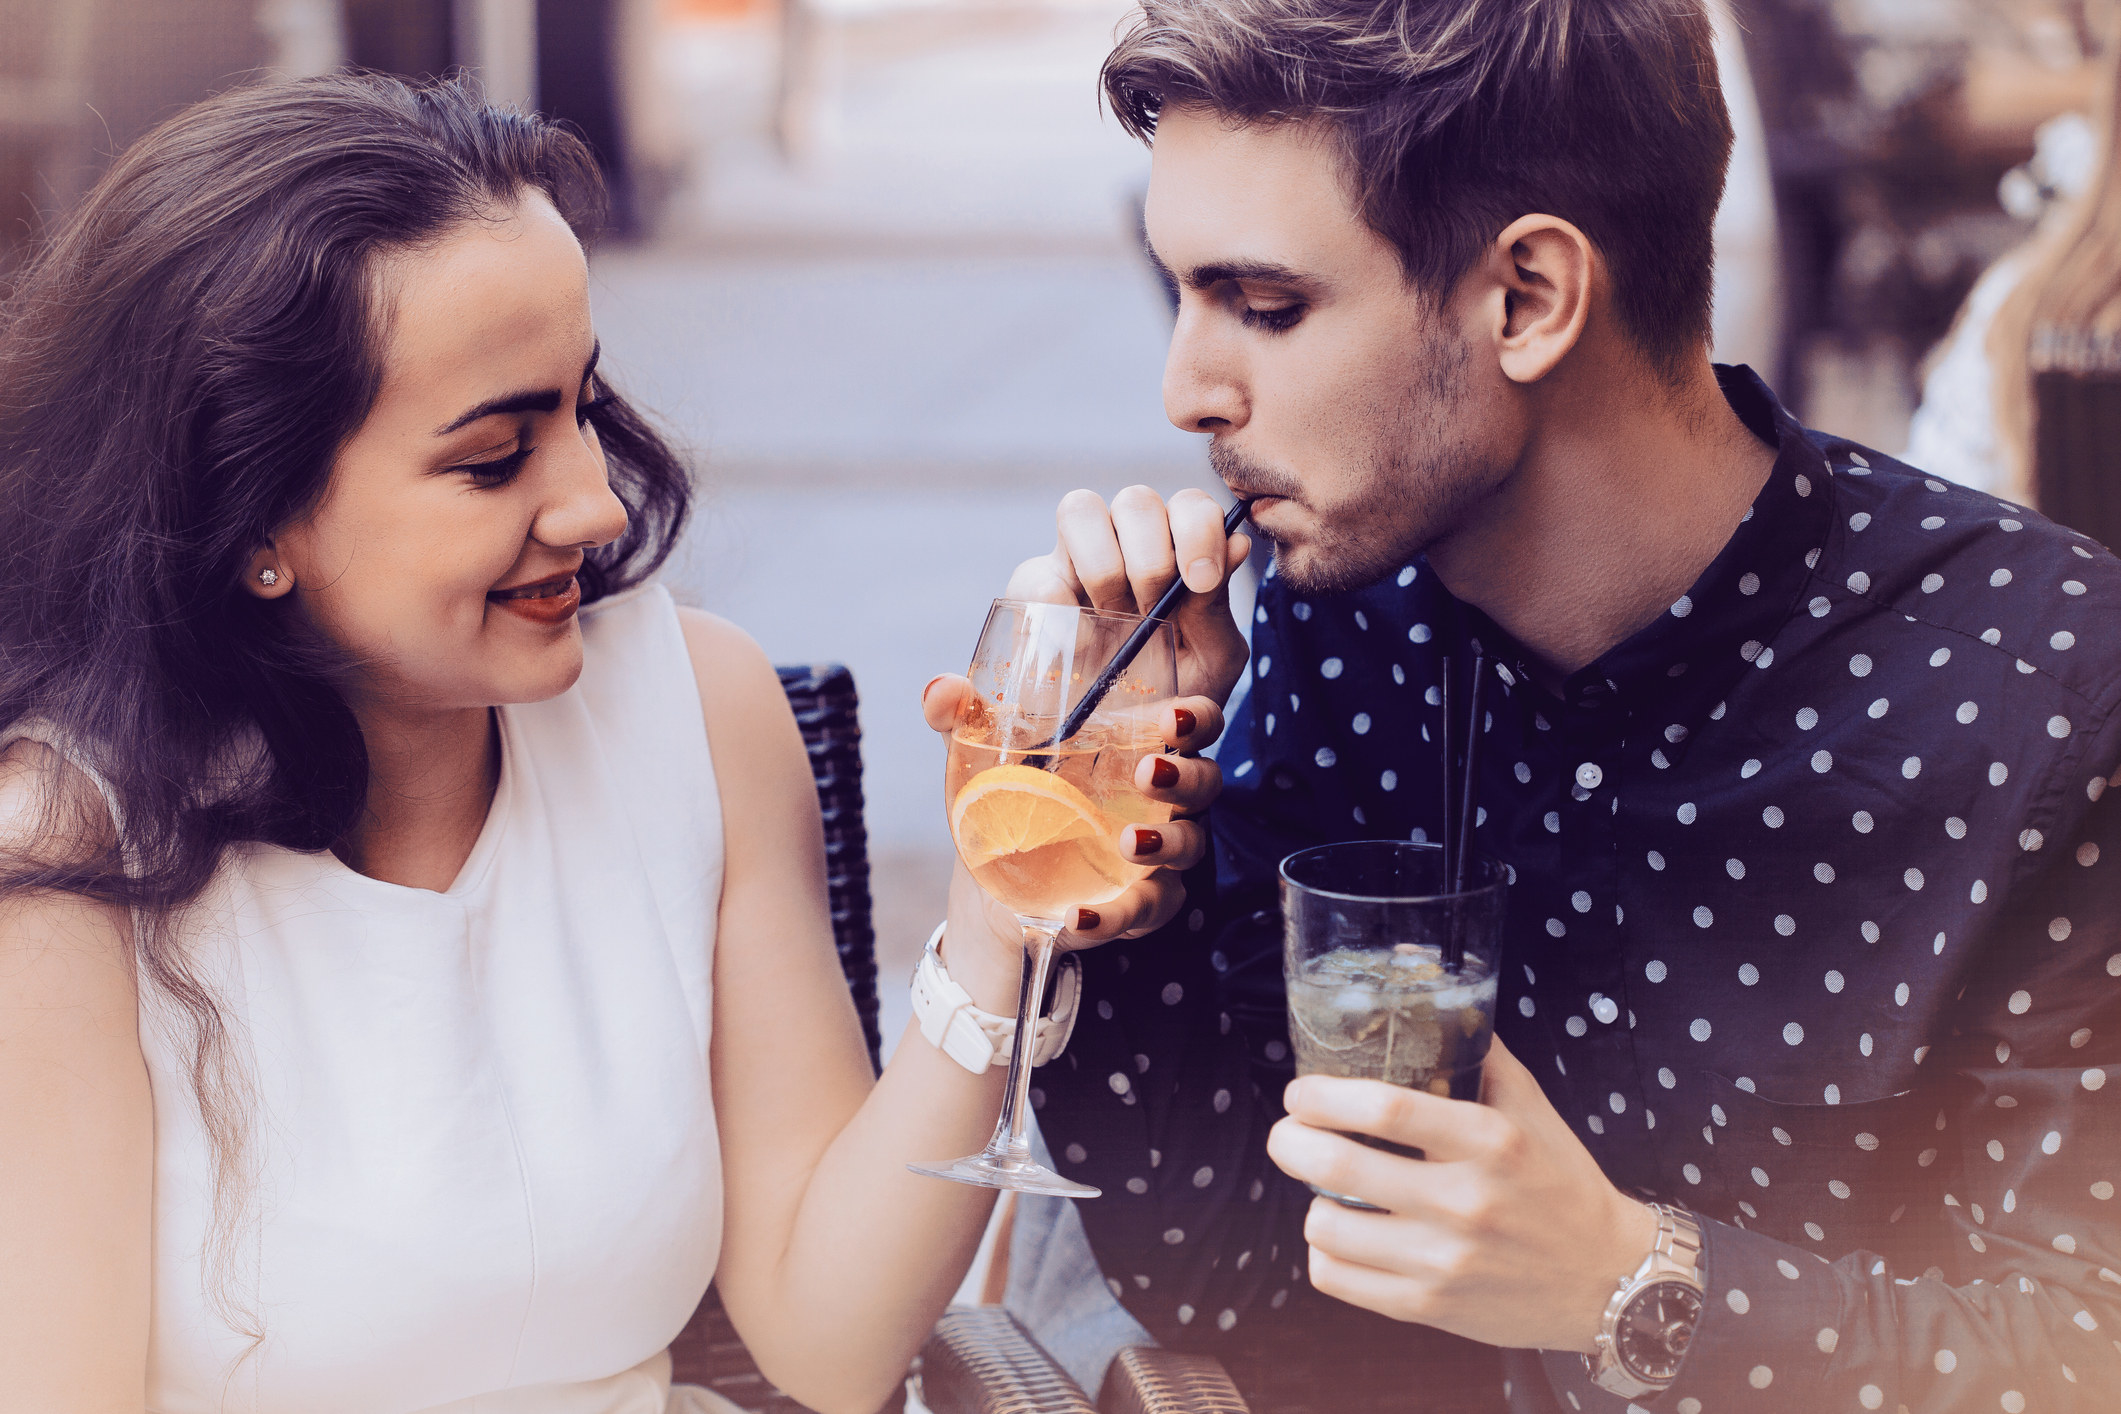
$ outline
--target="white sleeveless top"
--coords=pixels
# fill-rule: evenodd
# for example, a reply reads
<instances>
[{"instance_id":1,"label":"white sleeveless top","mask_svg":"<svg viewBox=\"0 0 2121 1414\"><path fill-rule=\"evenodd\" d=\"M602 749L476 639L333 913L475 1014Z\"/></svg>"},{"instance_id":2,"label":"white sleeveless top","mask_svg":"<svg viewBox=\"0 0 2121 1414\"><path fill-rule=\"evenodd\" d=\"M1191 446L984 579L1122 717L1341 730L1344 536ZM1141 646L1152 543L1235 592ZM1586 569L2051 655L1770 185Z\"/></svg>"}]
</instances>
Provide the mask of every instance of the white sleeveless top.
<instances>
[{"instance_id":1,"label":"white sleeveless top","mask_svg":"<svg viewBox=\"0 0 2121 1414\"><path fill-rule=\"evenodd\" d=\"M209 1154L188 1078L186 1045L142 980L142 1035L155 1101L154 1281L147 1407L156 1414L649 1414L699 1406L699 1391L671 1395L667 1350L714 1274L721 1232L720 1160L708 1068L712 960L723 867L722 820L699 695L671 598L654 586L584 609L585 667L578 685L553 701L498 709L503 766L489 817L457 880L441 894L360 876L333 856L254 846L233 854L182 929L227 1018L256 1092L249 1119L256 1184L234 1234L225 1291L263 1334L256 1346L223 1318L203 1256L212 1219Z\"/></svg>"}]
</instances>

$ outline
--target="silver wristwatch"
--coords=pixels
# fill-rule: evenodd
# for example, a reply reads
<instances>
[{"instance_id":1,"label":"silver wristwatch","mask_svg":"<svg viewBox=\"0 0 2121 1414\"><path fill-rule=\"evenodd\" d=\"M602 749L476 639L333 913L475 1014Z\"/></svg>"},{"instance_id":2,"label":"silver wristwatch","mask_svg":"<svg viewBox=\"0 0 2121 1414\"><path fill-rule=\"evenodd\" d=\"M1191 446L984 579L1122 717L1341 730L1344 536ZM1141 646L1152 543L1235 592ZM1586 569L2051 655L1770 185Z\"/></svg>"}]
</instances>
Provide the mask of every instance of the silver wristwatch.
<instances>
[{"instance_id":1,"label":"silver wristwatch","mask_svg":"<svg viewBox=\"0 0 2121 1414\"><path fill-rule=\"evenodd\" d=\"M1701 1264L1702 1237L1699 1224L1690 1214L1666 1204L1651 1204L1659 1225L1653 1249L1633 1273L1621 1279L1603 1314L1595 1355L1583 1356L1591 1380L1605 1390L1631 1400L1660 1393L1676 1381L1682 1361L1700 1318L1705 1287Z\"/></svg>"}]
</instances>

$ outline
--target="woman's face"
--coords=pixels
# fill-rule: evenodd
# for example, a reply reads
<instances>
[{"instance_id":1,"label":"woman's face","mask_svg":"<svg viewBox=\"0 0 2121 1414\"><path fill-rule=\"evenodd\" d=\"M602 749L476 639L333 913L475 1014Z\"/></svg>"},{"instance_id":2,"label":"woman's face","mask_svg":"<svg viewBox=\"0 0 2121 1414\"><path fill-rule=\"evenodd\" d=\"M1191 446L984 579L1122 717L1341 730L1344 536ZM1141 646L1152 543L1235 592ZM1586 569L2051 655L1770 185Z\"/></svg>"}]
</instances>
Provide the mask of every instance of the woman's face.
<instances>
[{"instance_id":1,"label":"woman's face","mask_svg":"<svg viewBox=\"0 0 2121 1414\"><path fill-rule=\"evenodd\" d=\"M464 225L431 247L390 257L378 273L387 316L381 385L372 412L336 457L324 499L308 517L282 531L252 567L252 592L282 596L355 661L354 701L436 711L547 699L572 686L583 663L574 575L587 552L619 537L628 522L585 411L597 393L585 257L570 229L541 193L525 194L505 219ZM261 587L257 571L270 565L283 583Z\"/></svg>"}]
</instances>

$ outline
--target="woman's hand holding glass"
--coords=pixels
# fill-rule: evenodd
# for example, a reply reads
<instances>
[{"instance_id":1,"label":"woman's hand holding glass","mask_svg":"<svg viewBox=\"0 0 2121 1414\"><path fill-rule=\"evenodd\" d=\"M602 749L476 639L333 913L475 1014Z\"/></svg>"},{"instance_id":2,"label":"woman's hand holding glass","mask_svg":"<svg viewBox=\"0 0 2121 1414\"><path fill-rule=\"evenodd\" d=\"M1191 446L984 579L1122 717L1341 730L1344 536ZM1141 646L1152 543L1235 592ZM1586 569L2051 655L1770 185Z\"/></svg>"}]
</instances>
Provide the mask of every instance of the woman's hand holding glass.
<instances>
[{"instance_id":1,"label":"woman's hand holding glass","mask_svg":"<svg viewBox=\"0 0 2121 1414\"><path fill-rule=\"evenodd\" d=\"M1156 870L1109 901L1078 911L1058 941L1062 949L1082 949L1116 938L1141 936L1167 924L1183 906L1185 896L1180 874L1206 857L1209 836L1197 819L1220 793L1223 778L1215 762L1191 754L1215 742L1223 727L1222 711L1211 698L1188 697L1175 700L1162 711L1159 727L1164 745L1176 754L1146 756L1136 765L1133 783L1144 797L1170 809L1174 818L1156 825L1127 825L1119 831L1115 845L1120 857ZM1006 1015L1015 1007L1023 956L1022 931L1014 915L976 886L961 860L955 865L944 954L952 977L985 1009ZM969 680L956 674L934 678L924 691L922 708L930 728L946 735L955 729L974 698Z\"/></svg>"}]
</instances>

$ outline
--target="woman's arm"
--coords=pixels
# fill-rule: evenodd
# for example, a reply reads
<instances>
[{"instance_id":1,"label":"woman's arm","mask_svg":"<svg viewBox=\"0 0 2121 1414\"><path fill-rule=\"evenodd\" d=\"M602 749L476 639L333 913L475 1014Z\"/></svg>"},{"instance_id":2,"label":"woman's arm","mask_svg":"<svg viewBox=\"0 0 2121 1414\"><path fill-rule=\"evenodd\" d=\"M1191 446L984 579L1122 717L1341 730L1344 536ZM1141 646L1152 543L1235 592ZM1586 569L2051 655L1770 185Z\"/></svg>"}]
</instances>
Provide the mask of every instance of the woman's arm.
<instances>
[{"instance_id":1,"label":"woman's arm","mask_svg":"<svg viewBox=\"0 0 2121 1414\"><path fill-rule=\"evenodd\" d=\"M121 911L46 892L0 898L0 1414L140 1414L144 1407L150 1300L153 1133L151 1094L140 1044L127 921ZM53 781L64 780L57 824L83 826L83 844L110 824L91 786L42 745L20 741L0 756L0 859L50 846L55 821L40 808Z\"/></svg>"},{"instance_id":2,"label":"woman's arm","mask_svg":"<svg viewBox=\"0 0 2121 1414\"><path fill-rule=\"evenodd\" d=\"M872 1082L856 1016L833 948L815 787L802 743L775 674L760 650L738 629L704 614L681 611L705 709L726 828L726 869L716 952L711 1068L723 1156L725 1227L718 1280L730 1316L764 1371L797 1399L828 1414L866 1414L882 1403L955 1289L979 1242L994 1193L909 1174L905 1162L949 1158L981 1148L1000 1108L1003 1070L974 1077L910 1032L882 1077Z\"/></svg>"}]
</instances>

